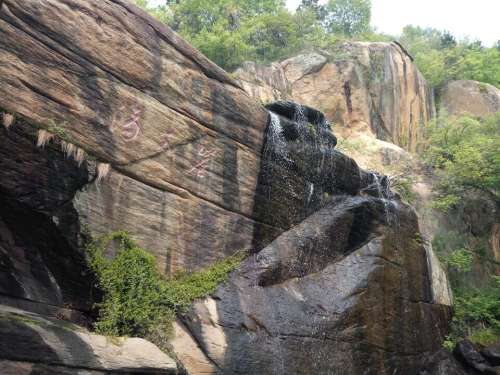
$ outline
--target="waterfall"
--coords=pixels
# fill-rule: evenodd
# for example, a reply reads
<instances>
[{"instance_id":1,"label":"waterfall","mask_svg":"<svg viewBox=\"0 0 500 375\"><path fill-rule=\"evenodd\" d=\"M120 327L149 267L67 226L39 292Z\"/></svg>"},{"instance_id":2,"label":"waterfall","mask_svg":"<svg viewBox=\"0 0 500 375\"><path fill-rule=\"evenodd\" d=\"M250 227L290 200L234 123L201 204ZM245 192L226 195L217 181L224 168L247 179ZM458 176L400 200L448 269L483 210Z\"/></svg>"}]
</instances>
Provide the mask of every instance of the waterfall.
<instances>
[{"instance_id":1,"label":"waterfall","mask_svg":"<svg viewBox=\"0 0 500 375\"><path fill-rule=\"evenodd\" d=\"M308 186L309 188L307 200L306 204L309 205L310 202L314 192L314 183L312 183L308 182Z\"/></svg>"},{"instance_id":2,"label":"waterfall","mask_svg":"<svg viewBox=\"0 0 500 375\"><path fill-rule=\"evenodd\" d=\"M283 135L283 129L278 115L272 112L268 112L270 113L270 124L269 124L266 136L266 145L264 151L266 155L273 154L277 158L288 162L291 159L289 159L286 147L287 145Z\"/></svg>"},{"instance_id":3,"label":"waterfall","mask_svg":"<svg viewBox=\"0 0 500 375\"><path fill-rule=\"evenodd\" d=\"M387 224L391 224L393 221L392 209L394 205L392 200L393 194L390 189L389 181L386 177L380 178L379 173L372 173L373 181L374 181L372 185L374 185L376 189L377 193L377 197L381 200L384 206L385 217Z\"/></svg>"},{"instance_id":4,"label":"waterfall","mask_svg":"<svg viewBox=\"0 0 500 375\"><path fill-rule=\"evenodd\" d=\"M297 104L295 109L294 116L294 121L301 126L306 124L308 121L305 114L304 108L302 105L298 104Z\"/></svg>"}]
</instances>

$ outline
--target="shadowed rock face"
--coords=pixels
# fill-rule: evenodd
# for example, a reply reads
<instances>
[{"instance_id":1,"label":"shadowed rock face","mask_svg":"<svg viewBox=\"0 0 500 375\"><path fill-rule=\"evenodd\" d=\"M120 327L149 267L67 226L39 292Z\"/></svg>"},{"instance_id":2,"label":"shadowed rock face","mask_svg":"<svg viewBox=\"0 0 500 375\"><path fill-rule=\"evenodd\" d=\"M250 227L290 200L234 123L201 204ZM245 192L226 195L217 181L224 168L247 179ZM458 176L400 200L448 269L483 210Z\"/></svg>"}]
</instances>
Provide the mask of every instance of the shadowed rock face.
<instances>
[{"instance_id":1,"label":"shadowed rock face","mask_svg":"<svg viewBox=\"0 0 500 375\"><path fill-rule=\"evenodd\" d=\"M279 237L259 253L249 258L211 298L194 304L184 320L185 325L222 374L391 374L396 373L415 374L437 363L424 364L429 357L440 352L449 316L449 308L433 302L425 249L415 238L418 226L413 212L399 203L392 207L388 217L382 199L344 196L335 199L319 211Z\"/></svg>"}]
</instances>

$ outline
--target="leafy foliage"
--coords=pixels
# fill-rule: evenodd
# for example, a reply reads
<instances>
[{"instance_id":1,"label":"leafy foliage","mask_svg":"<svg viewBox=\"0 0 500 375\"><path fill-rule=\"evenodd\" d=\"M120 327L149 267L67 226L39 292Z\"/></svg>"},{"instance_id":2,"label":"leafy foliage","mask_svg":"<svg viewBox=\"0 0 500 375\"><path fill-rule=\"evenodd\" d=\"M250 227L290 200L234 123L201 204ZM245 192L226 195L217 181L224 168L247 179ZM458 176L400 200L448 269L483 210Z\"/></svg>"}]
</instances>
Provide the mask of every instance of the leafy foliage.
<instances>
[{"instance_id":1,"label":"leafy foliage","mask_svg":"<svg viewBox=\"0 0 500 375\"><path fill-rule=\"evenodd\" d=\"M369 0L332 0L326 5L322 5L316 0L304 0L294 14L287 10L284 0L260 0L256 1L236 0L191 0L167 1L165 6L154 8L148 5L147 0L134 0L136 4L145 9L163 22L168 24L213 61L224 68L231 70L239 66L246 60L265 62L286 58L306 48L315 47L325 48L337 42L363 34L363 38L376 39L369 27L371 8Z\"/></svg>"},{"instance_id":2,"label":"leafy foliage","mask_svg":"<svg viewBox=\"0 0 500 375\"><path fill-rule=\"evenodd\" d=\"M416 194L413 190L413 182L411 178L407 175L396 176L391 178L391 188L400 194L401 198L408 203L412 204L416 198Z\"/></svg>"},{"instance_id":3,"label":"leafy foliage","mask_svg":"<svg viewBox=\"0 0 500 375\"><path fill-rule=\"evenodd\" d=\"M423 28L409 25L405 27L399 40L409 51L414 57L417 65L425 77L433 86L438 87L451 80L462 79L469 79L489 83L500 88L500 49L493 47L489 48L483 47L479 41L470 41L466 39L459 42L448 32L430 28Z\"/></svg>"},{"instance_id":4,"label":"leafy foliage","mask_svg":"<svg viewBox=\"0 0 500 375\"><path fill-rule=\"evenodd\" d=\"M226 280L230 272L236 268L243 258L243 254L238 254L223 261L205 270L191 274L180 275L167 280L158 272L154 257L150 254L136 245L125 232L115 232L88 245L89 261L91 268L96 274L99 286L103 293L103 301L97 305L100 317L95 325L96 330L103 334L114 336L134 336L147 337L154 334L159 330L168 335L171 328L171 324L177 313L184 311L194 300L206 296L214 291L218 285ZM112 243L118 244L118 249L116 255L113 259L109 259L104 256L104 251Z\"/></svg>"},{"instance_id":5,"label":"leafy foliage","mask_svg":"<svg viewBox=\"0 0 500 375\"><path fill-rule=\"evenodd\" d=\"M445 343L445 347L452 348L455 343L466 337L474 342L485 345L500 341L500 281L496 277L491 286L481 289L471 289L465 290L459 289L454 291L455 296L454 301L454 314L451 327L451 331Z\"/></svg>"},{"instance_id":6,"label":"leafy foliage","mask_svg":"<svg viewBox=\"0 0 500 375\"><path fill-rule=\"evenodd\" d=\"M302 0L294 14L286 9L284 0L258 0L254 1L238 0L165 0L165 5L157 7L150 6L147 0L132 0L161 21L169 25L212 60L223 68L231 70L239 66L246 60L265 62L286 58L304 49L333 47L336 43L351 40L378 41L392 41L395 37L377 33L370 27L371 7L371 0L330 0L324 5L317 0ZM500 87L500 47L484 48L479 41L458 40L450 32L429 28L423 28L409 25L405 27L399 41L415 58L416 64L430 83L438 88L448 81L454 79L473 79Z\"/></svg>"},{"instance_id":7,"label":"leafy foliage","mask_svg":"<svg viewBox=\"0 0 500 375\"><path fill-rule=\"evenodd\" d=\"M464 248L460 248L452 251L449 257L445 258L445 264L449 267L459 272L468 272L472 269L473 253L469 250Z\"/></svg>"},{"instance_id":8,"label":"leafy foliage","mask_svg":"<svg viewBox=\"0 0 500 375\"><path fill-rule=\"evenodd\" d=\"M455 205L473 189L484 192L498 202L498 191L500 184L500 113L487 119L479 120L465 116L457 119L453 118L442 117L428 129L428 138L424 158L425 162L435 170L439 179L437 188L440 195L436 202L435 207L446 210Z\"/></svg>"},{"instance_id":9,"label":"leafy foliage","mask_svg":"<svg viewBox=\"0 0 500 375\"><path fill-rule=\"evenodd\" d=\"M329 0L327 7L327 14L326 18L327 26L331 32L341 34L352 36L361 34L361 33L369 31L370 27L371 9L371 0Z\"/></svg>"}]
</instances>

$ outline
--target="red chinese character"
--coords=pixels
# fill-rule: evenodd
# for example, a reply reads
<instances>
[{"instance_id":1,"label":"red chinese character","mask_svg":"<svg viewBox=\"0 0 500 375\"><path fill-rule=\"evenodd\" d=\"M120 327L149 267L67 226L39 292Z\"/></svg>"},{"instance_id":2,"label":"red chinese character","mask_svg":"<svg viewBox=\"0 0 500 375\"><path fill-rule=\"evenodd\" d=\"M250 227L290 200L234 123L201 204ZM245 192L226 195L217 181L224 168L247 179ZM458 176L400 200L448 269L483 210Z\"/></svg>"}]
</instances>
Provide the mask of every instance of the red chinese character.
<instances>
[{"instance_id":1,"label":"red chinese character","mask_svg":"<svg viewBox=\"0 0 500 375\"><path fill-rule=\"evenodd\" d=\"M199 150L198 155L202 156L202 159L190 169L187 173L193 175L191 174L196 174L197 177L201 178L205 177L206 169L207 166L211 159L216 155L216 151L214 150L207 150L203 147Z\"/></svg>"},{"instance_id":2,"label":"red chinese character","mask_svg":"<svg viewBox=\"0 0 500 375\"><path fill-rule=\"evenodd\" d=\"M122 130L121 135L123 139L127 142L133 141L138 137L142 130L140 125L139 120L142 110L137 108L135 108L131 116L127 122L122 126Z\"/></svg>"}]
</instances>

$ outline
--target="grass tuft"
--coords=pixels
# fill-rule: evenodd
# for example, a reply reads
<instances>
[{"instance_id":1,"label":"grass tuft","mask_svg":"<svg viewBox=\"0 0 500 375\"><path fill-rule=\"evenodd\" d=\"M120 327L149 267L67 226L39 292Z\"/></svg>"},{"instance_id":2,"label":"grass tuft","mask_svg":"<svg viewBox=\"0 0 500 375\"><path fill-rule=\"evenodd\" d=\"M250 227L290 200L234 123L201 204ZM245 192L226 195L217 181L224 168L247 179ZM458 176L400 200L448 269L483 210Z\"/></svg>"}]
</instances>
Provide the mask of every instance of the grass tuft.
<instances>
[{"instance_id":1,"label":"grass tuft","mask_svg":"<svg viewBox=\"0 0 500 375\"><path fill-rule=\"evenodd\" d=\"M3 125L6 129L8 129L14 124L15 120L15 116L9 113L3 113L2 117L2 121Z\"/></svg>"},{"instance_id":2,"label":"grass tuft","mask_svg":"<svg viewBox=\"0 0 500 375\"><path fill-rule=\"evenodd\" d=\"M37 147L39 147L43 148L54 138L54 134L42 129L40 129L39 131L38 129L37 143Z\"/></svg>"},{"instance_id":3,"label":"grass tuft","mask_svg":"<svg viewBox=\"0 0 500 375\"><path fill-rule=\"evenodd\" d=\"M97 183L98 183L105 178L106 178L110 171L110 164L106 163L98 163L96 167L97 181L96 179Z\"/></svg>"}]
</instances>

